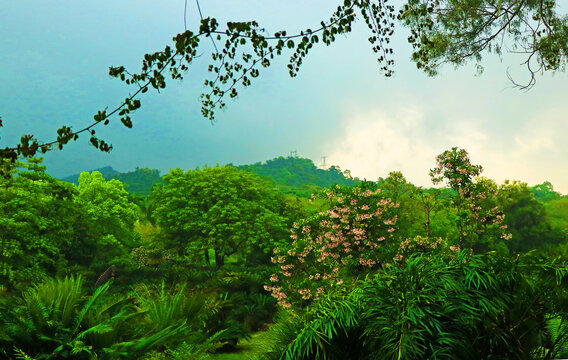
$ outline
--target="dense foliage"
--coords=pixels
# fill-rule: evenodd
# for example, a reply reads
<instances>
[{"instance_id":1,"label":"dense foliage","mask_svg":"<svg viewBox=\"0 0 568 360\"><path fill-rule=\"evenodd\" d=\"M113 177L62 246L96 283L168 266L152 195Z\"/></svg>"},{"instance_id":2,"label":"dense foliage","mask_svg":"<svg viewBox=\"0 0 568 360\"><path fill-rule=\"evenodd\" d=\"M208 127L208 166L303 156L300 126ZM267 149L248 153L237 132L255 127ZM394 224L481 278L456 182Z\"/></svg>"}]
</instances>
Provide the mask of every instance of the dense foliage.
<instances>
[{"instance_id":1,"label":"dense foliage","mask_svg":"<svg viewBox=\"0 0 568 360\"><path fill-rule=\"evenodd\" d=\"M264 250L284 236L286 231L286 221L279 213L279 204L261 179L245 171L240 171L233 167L225 166L184 172L180 169L171 170L164 178L165 185L156 189L154 196L157 202L155 213L157 223L165 233L168 240L168 246L173 248L180 254L189 255L196 260L200 258L208 265L213 261L217 267L223 266L226 257L237 254L245 257L259 248Z\"/></svg>"},{"instance_id":2,"label":"dense foliage","mask_svg":"<svg viewBox=\"0 0 568 360\"><path fill-rule=\"evenodd\" d=\"M311 160L283 158L252 167L274 178L271 183L248 171L231 166L171 170L146 198L129 195L119 179L105 179L101 172L81 173L76 186L50 177L38 158L9 167L11 176L0 179L0 358L44 359L59 358L88 359L214 359L220 353L238 350L246 340L256 344L256 354L263 359L511 359L550 359L568 355L568 295L566 288L568 272L568 211L566 199L546 183L532 187L514 180L500 185L480 175L482 167L472 164L466 151L455 147L439 155L431 172L433 182L446 185L438 188L420 188L407 181L401 172L393 172L376 182L350 180L340 173L315 169ZM276 188L281 180L295 181L295 189L302 189L304 178L315 192L307 199ZM146 179L159 173L138 168L134 173ZM319 185L334 178L339 182L323 189ZM271 340L263 343L253 334L263 334Z\"/></svg>"},{"instance_id":3,"label":"dense foliage","mask_svg":"<svg viewBox=\"0 0 568 360\"><path fill-rule=\"evenodd\" d=\"M22 168L12 167L12 177L0 179L0 284L11 287L17 284L38 280L45 275L55 275L66 266L66 254L69 248L78 237L81 229L77 222L81 215L82 208L74 201L77 190L74 186L54 179L46 174L40 160L32 159L26 164L17 164Z\"/></svg>"},{"instance_id":4,"label":"dense foliage","mask_svg":"<svg viewBox=\"0 0 568 360\"><path fill-rule=\"evenodd\" d=\"M283 317L270 331L275 340L262 359L461 359L550 359L567 354L565 345L568 335L566 320L568 295L563 285L567 282L568 266L567 260L545 259L530 254L517 257L500 256L495 253L472 256L460 251L452 260L416 254L399 266L389 266L359 281L345 293L328 295L310 307L295 310L292 316Z\"/></svg>"},{"instance_id":5,"label":"dense foliage","mask_svg":"<svg viewBox=\"0 0 568 360\"><path fill-rule=\"evenodd\" d=\"M112 167L108 166L103 168L93 170L101 173L105 180L117 179L123 183L125 189L131 196L146 197L151 191L154 185L162 183L162 179L158 170L145 168L136 167L134 171L126 172L125 173L116 171ZM64 181L74 183L78 186L80 174L76 174L60 179Z\"/></svg>"}]
</instances>

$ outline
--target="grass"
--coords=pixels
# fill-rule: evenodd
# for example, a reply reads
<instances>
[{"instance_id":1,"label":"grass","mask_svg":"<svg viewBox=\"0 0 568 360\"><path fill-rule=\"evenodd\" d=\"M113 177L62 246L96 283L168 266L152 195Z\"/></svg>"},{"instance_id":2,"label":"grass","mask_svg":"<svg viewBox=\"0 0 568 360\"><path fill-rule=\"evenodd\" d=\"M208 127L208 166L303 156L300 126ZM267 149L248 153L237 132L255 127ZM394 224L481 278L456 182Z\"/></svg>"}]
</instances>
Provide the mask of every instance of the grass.
<instances>
[{"instance_id":1,"label":"grass","mask_svg":"<svg viewBox=\"0 0 568 360\"><path fill-rule=\"evenodd\" d=\"M236 351L229 353L220 353L211 355L211 360L252 360L257 359L257 356L263 353L263 352L270 344L270 340L268 336L269 335L267 331L261 331L254 334L250 340L244 341L238 345Z\"/></svg>"}]
</instances>

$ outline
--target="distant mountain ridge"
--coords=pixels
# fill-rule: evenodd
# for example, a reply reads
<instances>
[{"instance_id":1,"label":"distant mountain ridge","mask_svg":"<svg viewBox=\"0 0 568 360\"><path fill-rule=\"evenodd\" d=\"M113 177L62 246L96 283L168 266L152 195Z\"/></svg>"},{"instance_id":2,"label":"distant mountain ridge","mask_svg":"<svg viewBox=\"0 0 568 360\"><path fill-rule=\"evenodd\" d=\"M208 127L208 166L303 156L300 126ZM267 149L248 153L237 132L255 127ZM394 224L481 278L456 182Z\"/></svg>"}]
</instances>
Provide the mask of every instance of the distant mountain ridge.
<instances>
[{"instance_id":1,"label":"distant mountain ridge","mask_svg":"<svg viewBox=\"0 0 568 360\"><path fill-rule=\"evenodd\" d=\"M258 162L253 164L236 166L232 164L227 164L242 170L250 171L272 182L277 190L283 193L292 194L304 197L308 197L319 189L337 184L352 186L360 181L345 175L337 166L333 166L328 169L319 169L310 159L290 156L286 157L280 156L264 163ZM122 173L115 170L109 166L93 170L100 171L106 180L117 179L123 182L126 190L132 195L145 197L150 193L153 186L157 184L163 183L159 170L137 167L134 171ZM78 184L79 173L60 179L69 182Z\"/></svg>"},{"instance_id":2,"label":"distant mountain ridge","mask_svg":"<svg viewBox=\"0 0 568 360\"><path fill-rule=\"evenodd\" d=\"M111 167L112 166L105 166L105 167L92 170L88 171L89 172L97 171L101 173L106 180L107 178L107 180L114 175L118 174L119 172ZM72 183L74 183L78 186L78 181L80 174L81 173L77 174L76 174L68 176L64 178L60 178L60 180Z\"/></svg>"},{"instance_id":3,"label":"distant mountain ridge","mask_svg":"<svg viewBox=\"0 0 568 360\"><path fill-rule=\"evenodd\" d=\"M122 173L115 170L110 166L100 168L88 172L99 171L106 180L116 179L121 181L130 195L145 197L151 192L153 186L157 184L163 183L159 170L155 169L142 168L136 167L134 171ZM74 183L78 186L78 181L80 174L76 174L60 179L64 181Z\"/></svg>"}]
</instances>

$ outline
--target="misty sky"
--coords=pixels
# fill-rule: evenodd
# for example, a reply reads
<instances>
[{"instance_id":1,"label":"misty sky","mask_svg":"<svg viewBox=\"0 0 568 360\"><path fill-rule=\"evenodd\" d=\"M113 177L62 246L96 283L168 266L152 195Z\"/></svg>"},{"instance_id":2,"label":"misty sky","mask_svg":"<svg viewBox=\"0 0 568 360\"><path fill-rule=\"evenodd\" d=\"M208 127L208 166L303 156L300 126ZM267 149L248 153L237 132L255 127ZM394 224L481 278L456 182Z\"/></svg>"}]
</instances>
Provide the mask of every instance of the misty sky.
<instances>
[{"instance_id":1,"label":"misty sky","mask_svg":"<svg viewBox=\"0 0 568 360\"><path fill-rule=\"evenodd\" d=\"M400 170L413 184L429 186L428 170L434 166L434 156L455 145L469 151L473 163L485 166L484 175L501 183L504 179L521 180L533 185L548 180L562 193L568 193L568 124L567 77L565 73L539 75L536 86L527 93L513 88L506 75L507 70L521 83L528 75L520 64L524 59L506 53L501 61L491 54L484 58L485 72L476 78L473 65L457 69L446 65L438 77L430 78L418 71L410 60L410 48L405 42L407 33L400 27L394 42L396 54L395 76L387 80L381 73L367 40L369 33L362 23L349 36L340 38L332 47L317 46L306 60L298 77L292 79L287 75L286 58L276 62L246 89L242 89L236 101L227 100L227 110L217 113L217 121L213 124L201 117L199 96L210 59L211 43L202 39L201 56L182 82L171 82L160 94L150 91L142 98L142 108L133 116L134 128L130 130L118 124L97 128L97 134L114 145L114 150L107 155L89 146L87 136L61 150L44 155L48 172L58 177L109 165L120 171L128 171L137 166L155 168L164 172L173 167L192 168L206 164L245 164L288 155L292 150L320 165L324 155L328 165L335 164L361 178L372 180L387 176L389 171ZM108 77L108 66L124 65L133 71L138 71L143 54L160 50L178 33L184 30L184 1L129 0L71 1L4 0L0 9L0 112L5 126L0 131L0 147L15 145L22 134L33 133L42 139L53 140L56 129L65 124L77 129L89 124L97 110L115 107L131 90L119 81ZM256 19L269 33L284 29L289 33L316 26L330 15L334 5L329 1L201 1L203 15L216 17L220 22ZM195 3L189 1L187 16L188 29L197 29L199 17Z\"/></svg>"}]
</instances>

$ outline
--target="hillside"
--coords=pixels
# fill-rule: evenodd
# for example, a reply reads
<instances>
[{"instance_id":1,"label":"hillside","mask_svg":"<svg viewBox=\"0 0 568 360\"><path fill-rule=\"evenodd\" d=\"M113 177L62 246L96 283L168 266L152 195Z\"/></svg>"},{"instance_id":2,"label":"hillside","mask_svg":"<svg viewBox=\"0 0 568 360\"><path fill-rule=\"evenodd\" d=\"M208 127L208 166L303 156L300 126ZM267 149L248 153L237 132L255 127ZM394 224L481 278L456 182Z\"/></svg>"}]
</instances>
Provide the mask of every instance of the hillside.
<instances>
[{"instance_id":1,"label":"hillside","mask_svg":"<svg viewBox=\"0 0 568 360\"><path fill-rule=\"evenodd\" d=\"M285 157L282 156L262 163L258 162L251 165L246 165L236 166L238 169L250 171L273 182L277 186L278 190L284 193L290 193L304 197L309 197L311 193L322 187L328 187L336 184L353 186L360 180L346 177L337 166L333 166L326 170L320 169L316 167L312 160L306 158L292 157L291 156Z\"/></svg>"},{"instance_id":2,"label":"hillside","mask_svg":"<svg viewBox=\"0 0 568 360\"><path fill-rule=\"evenodd\" d=\"M111 176L111 178L119 180L123 183L126 190L132 195L138 195L144 197L150 194L153 186L157 184L163 183L159 170L156 169L142 168L137 167L134 171L123 173L118 173Z\"/></svg>"},{"instance_id":3,"label":"hillside","mask_svg":"<svg viewBox=\"0 0 568 360\"><path fill-rule=\"evenodd\" d=\"M235 167L242 170L250 171L272 182L280 192L305 197L323 187L328 187L336 184L343 185L355 185L360 180L346 177L337 166L333 166L326 170L317 168L312 160L306 158L290 157L278 157L263 163L259 162L249 165L240 165ZM108 166L103 168L92 170L101 172L106 180L117 179L124 183L125 189L132 195L147 196L154 185L162 182L159 170L138 167L133 171L121 173ZM61 180L78 184L79 174L75 174L61 179Z\"/></svg>"},{"instance_id":4,"label":"hillside","mask_svg":"<svg viewBox=\"0 0 568 360\"><path fill-rule=\"evenodd\" d=\"M162 183L162 179L159 170L155 169L143 168L138 167L133 171L122 173L115 170L111 166L107 166L102 168L91 170L88 172L99 171L106 180L116 179L121 181L130 195L133 195L145 197L151 192L152 187L156 184ZM70 176L60 179L64 181L74 183L78 186L78 179L80 174L75 174Z\"/></svg>"},{"instance_id":5,"label":"hillside","mask_svg":"<svg viewBox=\"0 0 568 360\"><path fill-rule=\"evenodd\" d=\"M108 179L115 175L119 173L119 172L114 169L110 166L105 167L92 170L89 170L89 172L97 171L101 173L105 179ZM74 174L60 179L60 180L72 183L78 185L78 181L80 174Z\"/></svg>"}]
</instances>

